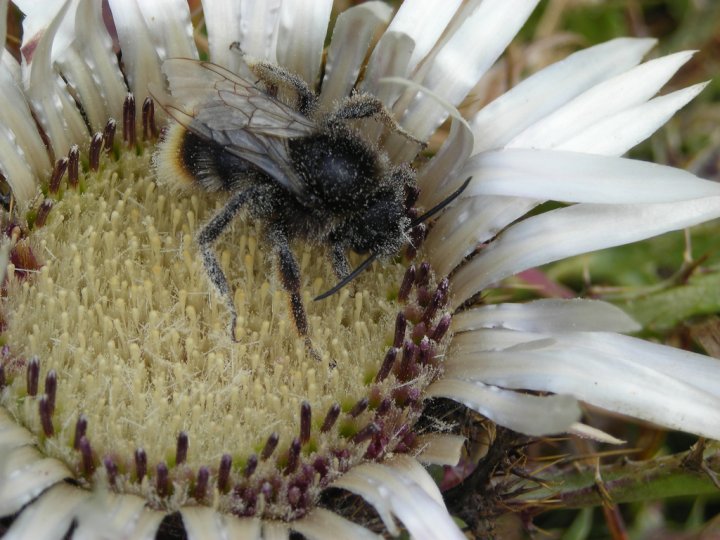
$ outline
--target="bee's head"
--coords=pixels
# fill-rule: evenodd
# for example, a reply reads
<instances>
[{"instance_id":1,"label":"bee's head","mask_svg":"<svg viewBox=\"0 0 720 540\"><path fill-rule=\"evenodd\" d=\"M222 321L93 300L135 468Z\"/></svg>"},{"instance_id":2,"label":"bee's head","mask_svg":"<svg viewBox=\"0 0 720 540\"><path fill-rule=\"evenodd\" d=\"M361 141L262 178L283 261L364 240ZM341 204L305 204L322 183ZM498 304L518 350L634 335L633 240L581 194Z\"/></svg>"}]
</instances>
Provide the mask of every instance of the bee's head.
<instances>
[{"instance_id":1,"label":"bee's head","mask_svg":"<svg viewBox=\"0 0 720 540\"><path fill-rule=\"evenodd\" d=\"M396 254L407 238L407 234L413 227L422 223L442 210L458 197L468 186L473 177L468 177L458 189L442 201L421 215L412 219L408 216L409 208L415 197L411 190L405 190L406 203L400 203L401 196L394 196L395 192L382 190L369 203L354 219L349 220L345 227L338 230L331 237L331 241L340 241L344 239L351 249L360 253L371 252L369 256L348 275L332 288L314 299L321 300L335 293L369 267L376 258ZM405 184L405 186L412 188L412 184Z\"/></svg>"},{"instance_id":2,"label":"bee's head","mask_svg":"<svg viewBox=\"0 0 720 540\"><path fill-rule=\"evenodd\" d=\"M354 251L361 254L372 253L381 257L395 255L406 241L406 231L410 222L405 205L390 193L380 192L377 196L370 200L368 205L356 215L356 218L350 221L347 237L349 241L349 247Z\"/></svg>"}]
</instances>

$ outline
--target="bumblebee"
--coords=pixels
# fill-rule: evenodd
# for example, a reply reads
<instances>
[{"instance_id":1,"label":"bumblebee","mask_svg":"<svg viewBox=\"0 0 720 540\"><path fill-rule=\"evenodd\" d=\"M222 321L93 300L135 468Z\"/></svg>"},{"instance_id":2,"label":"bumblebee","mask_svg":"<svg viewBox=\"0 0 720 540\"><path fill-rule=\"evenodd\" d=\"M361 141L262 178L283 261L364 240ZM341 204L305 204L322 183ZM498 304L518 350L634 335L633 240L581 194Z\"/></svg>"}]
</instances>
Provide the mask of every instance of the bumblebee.
<instances>
[{"instance_id":1,"label":"bumblebee","mask_svg":"<svg viewBox=\"0 0 720 540\"><path fill-rule=\"evenodd\" d=\"M372 118L419 144L396 123L379 100L365 93L349 96L330 112L319 109L318 98L302 80L281 68L262 62L251 65L243 57L237 74L209 62L178 58L166 60L163 66L171 94L153 90L153 98L175 120L156 153L155 164L159 176L175 176L204 190L228 192L227 204L200 229L197 241L207 275L228 307L232 337L237 317L230 286L213 250L213 244L240 211L262 224L263 235L274 253L282 284L289 296L295 325L311 351L307 319L301 296L300 268L289 243L296 238L327 246L334 273L341 282L318 299L331 295L365 269L374 259L392 256L407 242L409 230L418 223L410 218L417 192L414 171L406 164L393 166L385 153L364 139L351 124L354 120ZM355 271L350 271L347 250L370 255Z\"/></svg>"}]
</instances>

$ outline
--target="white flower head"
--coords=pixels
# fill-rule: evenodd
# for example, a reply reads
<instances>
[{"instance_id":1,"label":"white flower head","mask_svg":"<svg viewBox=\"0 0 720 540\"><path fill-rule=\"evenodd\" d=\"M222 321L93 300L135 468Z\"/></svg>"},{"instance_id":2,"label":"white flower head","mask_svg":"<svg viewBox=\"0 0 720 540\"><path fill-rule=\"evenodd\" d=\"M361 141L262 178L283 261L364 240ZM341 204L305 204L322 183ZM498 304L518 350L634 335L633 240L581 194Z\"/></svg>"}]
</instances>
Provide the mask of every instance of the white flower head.
<instances>
[{"instance_id":1,"label":"white flower head","mask_svg":"<svg viewBox=\"0 0 720 540\"><path fill-rule=\"evenodd\" d=\"M72 527L76 537L150 538L178 516L189 537L286 538L292 530L310 538L372 538L379 523L394 536L404 527L416 538L463 538L436 485L420 463L456 464L464 441L452 426L426 420L422 405L433 398L451 399L510 429L532 436L569 432L605 437L581 422L581 402L679 430L720 439L718 361L627 336L639 326L619 309L601 301L545 299L527 303L482 304L478 296L511 275L549 262L691 226L720 216L720 186L684 171L621 157L702 90L703 83L658 97L659 90L693 53L683 52L641 62L655 42L649 39L617 39L583 50L531 76L466 119L456 109L491 69L537 4L537 0L406 0L395 13L385 2L369 1L344 11L330 25L332 0L207 1L202 8L208 43L200 54L194 43L203 41L184 0L110 0L114 35L107 30L99 1L70 0L50 3L16 2L25 13L22 66L5 52L0 71L5 106L0 110L0 171L12 190L14 210L2 224L9 238L0 249L8 294L2 301L3 350L0 356L0 516L16 515L8 536L62 536ZM196 243L197 230L223 205L223 195L173 190L174 169L150 173L156 131L170 121L149 99L151 89L168 89L168 59L204 57L233 73L276 65L304 81L324 114L357 91L377 97L408 137L372 119L360 118L354 127L391 166L415 166L418 213L442 203L471 177L468 187L428 225L407 231L412 247L373 268L347 288L318 303L311 299L334 284L325 246L293 244L302 279L300 297L308 313L308 335L321 360L311 355L293 326L292 310L263 237L263 225L240 215L217 243L218 263L227 273L237 314L234 341L227 331L227 311L206 278ZM426 142L449 118L449 128L428 160L417 160L415 138ZM380 520L352 519L350 494L366 500ZM548 200L565 203L562 207L528 215ZM5 36L6 0L0 2L0 35Z\"/></svg>"}]
</instances>

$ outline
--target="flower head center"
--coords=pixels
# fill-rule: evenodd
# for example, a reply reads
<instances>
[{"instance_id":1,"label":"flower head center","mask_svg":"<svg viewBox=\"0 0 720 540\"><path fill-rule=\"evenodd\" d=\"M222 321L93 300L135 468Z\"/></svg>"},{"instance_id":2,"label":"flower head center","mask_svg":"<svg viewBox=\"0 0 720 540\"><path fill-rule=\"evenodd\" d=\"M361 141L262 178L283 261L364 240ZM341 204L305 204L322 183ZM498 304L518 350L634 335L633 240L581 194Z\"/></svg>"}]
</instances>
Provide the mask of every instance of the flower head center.
<instances>
[{"instance_id":1,"label":"flower head center","mask_svg":"<svg viewBox=\"0 0 720 540\"><path fill-rule=\"evenodd\" d=\"M405 307L421 331L405 340L407 316L396 324L399 295L407 298L409 284L401 285L404 268L400 263L386 263L381 272L368 272L350 286L320 302L311 299L336 282L324 249L300 243L292 245L301 267L303 300L308 311L309 335L322 360L313 357L294 327L286 291L275 275L273 255L253 222L240 216L214 246L233 290L238 317L234 343L228 331L228 310L207 280L194 238L199 228L224 201L222 194L179 193L155 184L146 150L138 154L128 152L81 179L78 188L66 189L26 240L42 265L31 279L11 267L3 309L8 322L3 364L7 386L1 402L23 424L38 435L46 452L73 467L92 484L99 468L117 490L156 496L157 506L172 509L191 499L210 500L215 489L227 510L240 514L264 513L287 518L306 505L317 488L357 460L408 448L408 426L419 413L417 385L427 384L435 370L429 361L429 341L421 339L436 314L431 312L424 323L421 305ZM45 402L53 384L51 410Z\"/></svg>"}]
</instances>

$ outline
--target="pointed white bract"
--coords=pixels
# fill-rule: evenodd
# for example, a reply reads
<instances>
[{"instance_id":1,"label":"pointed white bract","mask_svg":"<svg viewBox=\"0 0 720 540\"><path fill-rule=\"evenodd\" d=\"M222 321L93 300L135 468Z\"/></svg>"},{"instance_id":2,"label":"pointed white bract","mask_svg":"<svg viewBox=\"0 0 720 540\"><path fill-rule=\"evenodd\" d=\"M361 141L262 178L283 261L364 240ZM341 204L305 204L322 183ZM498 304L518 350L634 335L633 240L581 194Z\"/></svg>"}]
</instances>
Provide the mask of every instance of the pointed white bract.
<instances>
[{"instance_id":1,"label":"pointed white bract","mask_svg":"<svg viewBox=\"0 0 720 540\"><path fill-rule=\"evenodd\" d=\"M123 78L113 51L112 42L103 22L102 5L91 0L75 0L69 3L56 3L20 2L19 6L26 14L23 24L23 47L32 51L32 44L43 36L54 19L59 19L60 23L53 38L50 56L51 62L76 94L83 105L83 110L94 130L102 129L109 116L120 118L125 91ZM60 15L65 4L68 4L64 15ZM33 52L30 61L36 56Z\"/></svg>"},{"instance_id":2,"label":"pointed white bract","mask_svg":"<svg viewBox=\"0 0 720 540\"><path fill-rule=\"evenodd\" d=\"M264 540L289 540L290 536L290 530L285 523L273 521L265 521L262 525L262 529L261 538Z\"/></svg>"},{"instance_id":3,"label":"pointed white bract","mask_svg":"<svg viewBox=\"0 0 720 540\"><path fill-rule=\"evenodd\" d=\"M701 179L683 170L635 160L575 152L517 149L510 149L477 154L468 159L459 177L473 176L473 180L461 196L500 195L569 202L608 204L647 204L683 201L720 195L720 185L716 182Z\"/></svg>"},{"instance_id":4,"label":"pointed white bract","mask_svg":"<svg viewBox=\"0 0 720 540\"><path fill-rule=\"evenodd\" d=\"M667 122L672 115L696 96L706 87L708 83L700 83L690 87L657 97L639 105L633 106L599 121L583 130L575 133L572 137L556 146L556 150L565 150L611 156L618 156L624 153L653 134L657 129Z\"/></svg>"},{"instance_id":5,"label":"pointed white bract","mask_svg":"<svg viewBox=\"0 0 720 540\"><path fill-rule=\"evenodd\" d=\"M691 58L692 52L682 52L649 61L594 86L545 117L509 141L506 147L521 148L553 148L597 122L622 111L645 102L656 94L676 71Z\"/></svg>"},{"instance_id":6,"label":"pointed white bract","mask_svg":"<svg viewBox=\"0 0 720 540\"><path fill-rule=\"evenodd\" d=\"M4 104L0 109L0 154L3 158L0 162L0 171L6 179L15 197L23 207L35 194L37 177L46 175L50 169L50 161L43 142L35 126L27 99L22 87L22 78L20 65L8 52L0 51L2 62L0 66L0 83ZM7 28L7 12L9 0L0 0L0 42L5 43Z\"/></svg>"},{"instance_id":7,"label":"pointed white bract","mask_svg":"<svg viewBox=\"0 0 720 540\"><path fill-rule=\"evenodd\" d=\"M492 420L498 424L528 435L539 436L564 432L571 425L580 419L581 412L576 399L569 395L537 396L505 390L502 383L497 385L487 384L469 377L463 372L457 372L449 368L444 377L429 386L426 392L429 397L444 397L457 401Z\"/></svg>"},{"instance_id":8,"label":"pointed white bract","mask_svg":"<svg viewBox=\"0 0 720 540\"><path fill-rule=\"evenodd\" d=\"M377 31L385 25L390 19L392 11L388 5L377 1L372 1L351 8L340 14L333 29L332 38L328 50L324 77L320 97L321 104L328 108L350 93L355 84L371 41Z\"/></svg>"},{"instance_id":9,"label":"pointed white bract","mask_svg":"<svg viewBox=\"0 0 720 540\"><path fill-rule=\"evenodd\" d=\"M383 537L376 534L365 528L322 508L317 508L305 518L297 522L292 528L310 540L337 540L339 532L343 539L354 540L379 540Z\"/></svg>"},{"instance_id":10,"label":"pointed white bract","mask_svg":"<svg viewBox=\"0 0 720 540\"><path fill-rule=\"evenodd\" d=\"M140 117L139 113L144 100L149 96L148 85L164 85L160 70L162 60L173 57L198 57L193 44L188 3L178 0L164 0L157 2L146 2L135 0L110 0L109 4L112 11L125 66L125 74L135 98L138 122ZM166 16L172 12L172 17Z\"/></svg>"},{"instance_id":11,"label":"pointed white bract","mask_svg":"<svg viewBox=\"0 0 720 540\"><path fill-rule=\"evenodd\" d=\"M436 383L443 388L445 396L467 396L464 386L470 382L456 383L457 387L446 390L447 381L454 378L484 385L489 384L511 389L525 389L569 395L596 406L677 429L685 429L715 439L720 438L720 420L714 412L720 407L720 391L708 381L715 381L720 375L720 363L699 355L658 346L641 340L603 332L517 333L521 335L502 330L482 330L453 343L446 365L445 379ZM524 343L511 344L512 340L522 340ZM436 392L433 384L428 391ZM655 355L662 348L664 353Z\"/></svg>"},{"instance_id":12,"label":"pointed white bract","mask_svg":"<svg viewBox=\"0 0 720 540\"><path fill-rule=\"evenodd\" d=\"M63 464L57 460L43 456L34 446L34 438L28 431L17 424L4 409L0 408L0 515L4 516L15 513L42 493L51 486L67 478L73 477L71 471Z\"/></svg>"},{"instance_id":13,"label":"pointed white bract","mask_svg":"<svg viewBox=\"0 0 720 540\"><path fill-rule=\"evenodd\" d=\"M147 508L145 499L135 495L115 495L99 489L81 503L75 510L75 518L77 522L77 526L73 532L73 538L80 540L93 540L103 538L126 538L130 537L140 540L153 540L165 513Z\"/></svg>"},{"instance_id":14,"label":"pointed white bract","mask_svg":"<svg viewBox=\"0 0 720 540\"><path fill-rule=\"evenodd\" d=\"M398 518L413 538L424 539L461 539L465 538L447 512L438 489L433 480L415 460L406 456L398 455L384 464L369 463L357 466L341 477L334 485L359 495L374 506L390 533L397 536L400 532L392 516Z\"/></svg>"},{"instance_id":15,"label":"pointed white bract","mask_svg":"<svg viewBox=\"0 0 720 540\"><path fill-rule=\"evenodd\" d=\"M506 303L479 307L461 312L454 316L451 327L455 334L474 330L495 328L528 332L597 331L612 332L636 332L642 327L618 307L602 301L583 299L564 300L556 299L541 299L523 304Z\"/></svg>"},{"instance_id":16,"label":"pointed white bract","mask_svg":"<svg viewBox=\"0 0 720 540\"><path fill-rule=\"evenodd\" d=\"M418 445L421 449L420 453L416 456L420 462L428 464L454 466L458 464L461 458L463 448L465 441L465 437L455 435L436 433L429 433L418 436Z\"/></svg>"},{"instance_id":17,"label":"pointed white bract","mask_svg":"<svg viewBox=\"0 0 720 540\"><path fill-rule=\"evenodd\" d=\"M332 0L285 0L280 7L277 47L277 62L303 79L312 89L317 86L321 65L323 47L328 28L332 6Z\"/></svg>"},{"instance_id":18,"label":"pointed white bract","mask_svg":"<svg viewBox=\"0 0 720 540\"><path fill-rule=\"evenodd\" d=\"M398 33L406 35L411 39L414 44L407 66L408 71L415 69L419 62L424 59L435 45L456 13L462 2L458 0L447 0L439 3L434 0L409 0L402 3L387 29L386 34Z\"/></svg>"},{"instance_id":19,"label":"pointed white bract","mask_svg":"<svg viewBox=\"0 0 720 540\"><path fill-rule=\"evenodd\" d=\"M480 3L470 2L460 10L456 20L457 24L453 32L434 49L414 77L417 82L457 106L501 54L535 7L537 0L519 0L510 5L504 0L486 0ZM405 98L400 100L392 110L402 118L403 127L420 139L427 138L448 115L433 99L421 97L411 102Z\"/></svg>"},{"instance_id":20,"label":"pointed white bract","mask_svg":"<svg viewBox=\"0 0 720 540\"><path fill-rule=\"evenodd\" d=\"M62 7L55 18L51 21L38 41L29 66L24 66L25 91L34 114L45 132L56 155L61 156L66 155L72 145L77 141L85 141L88 137L88 132L80 113L67 91L65 84L54 69L51 54L53 40L71 3L67 1Z\"/></svg>"},{"instance_id":21,"label":"pointed white bract","mask_svg":"<svg viewBox=\"0 0 720 540\"><path fill-rule=\"evenodd\" d=\"M482 109L471 121L475 138L475 153L504 147L512 139L537 122L559 109L585 91L637 65L656 42L652 39L619 38L575 53L529 77Z\"/></svg>"},{"instance_id":22,"label":"pointed white bract","mask_svg":"<svg viewBox=\"0 0 720 540\"><path fill-rule=\"evenodd\" d=\"M250 540L262 538L261 533L261 521L256 518L238 518L234 516L226 516L209 507L199 506L184 507L180 512L189 539L216 538L241 538Z\"/></svg>"},{"instance_id":23,"label":"pointed white bract","mask_svg":"<svg viewBox=\"0 0 720 540\"><path fill-rule=\"evenodd\" d=\"M102 11L102 4L89 0L79 0L67 14L64 20L75 19L74 31L67 48L57 57L57 65L73 90L78 95L91 127L95 132L103 129L109 117L118 119L122 118L122 106L125 90L122 74L113 51L112 41L104 25Z\"/></svg>"},{"instance_id":24,"label":"pointed white bract","mask_svg":"<svg viewBox=\"0 0 720 540\"><path fill-rule=\"evenodd\" d=\"M720 217L720 197L714 196L671 203L649 204L580 204L547 212L527 219L507 229L475 258L457 271L453 278L453 305L457 306L474 294L504 278L526 269L580 254L633 242L674 230L691 226Z\"/></svg>"}]
</instances>

